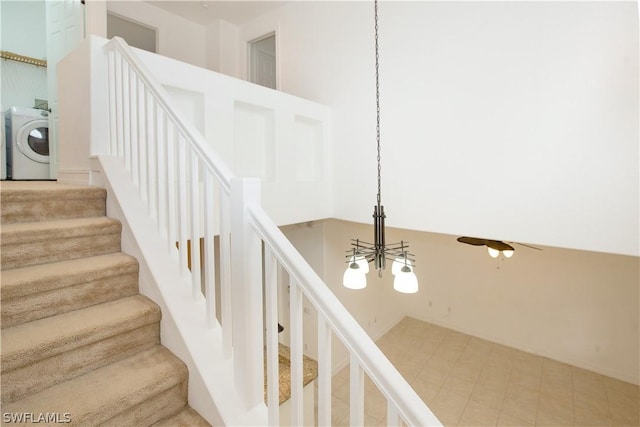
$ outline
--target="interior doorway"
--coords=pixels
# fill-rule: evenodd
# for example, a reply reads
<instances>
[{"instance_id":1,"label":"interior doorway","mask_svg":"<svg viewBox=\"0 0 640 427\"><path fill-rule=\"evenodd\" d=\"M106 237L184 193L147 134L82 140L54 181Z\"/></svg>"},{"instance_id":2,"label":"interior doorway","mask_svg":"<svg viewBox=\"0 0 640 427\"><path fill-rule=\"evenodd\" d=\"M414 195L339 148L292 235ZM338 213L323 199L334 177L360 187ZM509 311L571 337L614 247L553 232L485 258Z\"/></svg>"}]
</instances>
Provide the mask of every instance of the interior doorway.
<instances>
[{"instance_id":1,"label":"interior doorway","mask_svg":"<svg viewBox=\"0 0 640 427\"><path fill-rule=\"evenodd\" d=\"M123 38L130 46L136 47L153 53L157 53L157 42L158 36L157 29L126 18L122 17L111 12L107 12L107 38L110 39L116 36Z\"/></svg>"},{"instance_id":2,"label":"interior doorway","mask_svg":"<svg viewBox=\"0 0 640 427\"><path fill-rule=\"evenodd\" d=\"M248 42L249 44L249 81L272 89L277 89L276 38L276 33L274 32Z\"/></svg>"}]
</instances>

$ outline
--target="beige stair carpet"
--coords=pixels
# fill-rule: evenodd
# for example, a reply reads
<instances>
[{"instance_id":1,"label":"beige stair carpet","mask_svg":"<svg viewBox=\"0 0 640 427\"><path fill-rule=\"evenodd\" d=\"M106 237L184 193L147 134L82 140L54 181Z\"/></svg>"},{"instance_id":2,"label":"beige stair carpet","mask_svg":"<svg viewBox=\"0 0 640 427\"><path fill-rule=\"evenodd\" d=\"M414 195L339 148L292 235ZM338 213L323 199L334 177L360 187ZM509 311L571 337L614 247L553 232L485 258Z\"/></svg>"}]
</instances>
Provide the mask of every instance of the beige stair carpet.
<instances>
[{"instance_id":1,"label":"beige stair carpet","mask_svg":"<svg viewBox=\"0 0 640 427\"><path fill-rule=\"evenodd\" d=\"M63 185L53 182L5 182L0 183L0 295L2 338L0 371L3 423L10 421L12 425L53 425L61 421L71 425L158 426L209 426L207 422L187 404L188 373L185 365L160 344L160 309L151 300L139 294L137 289L138 265L135 259L120 252L121 223L105 216L106 191L99 188Z\"/></svg>"}]
</instances>

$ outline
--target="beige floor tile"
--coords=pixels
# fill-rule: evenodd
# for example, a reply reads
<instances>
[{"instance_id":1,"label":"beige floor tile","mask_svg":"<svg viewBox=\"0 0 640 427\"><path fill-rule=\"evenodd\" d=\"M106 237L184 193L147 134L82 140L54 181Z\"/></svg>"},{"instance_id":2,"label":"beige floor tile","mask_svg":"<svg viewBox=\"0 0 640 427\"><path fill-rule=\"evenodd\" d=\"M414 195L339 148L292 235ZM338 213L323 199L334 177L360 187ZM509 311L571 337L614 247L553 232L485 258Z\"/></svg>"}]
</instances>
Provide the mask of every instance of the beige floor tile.
<instances>
[{"instance_id":1,"label":"beige floor tile","mask_svg":"<svg viewBox=\"0 0 640 427\"><path fill-rule=\"evenodd\" d=\"M574 392L578 392L582 394L592 395L593 397L602 398L606 398L606 388L603 376L577 367L572 367L573 386Z\"/></svg>"},{"instance_id":2,"label":"beige floor tile","mask_svg":"<svg viewBox=\"0 0 640 427\"><path fill-rule=\"evenodd\" d=\"M447 425L457 425L469 399L458 394L448 391L440 390L433 403L430 407L438 418Z\"/></svg>"},{"instance_id":3,"label":"beige floor tile","mask_svg":"<svg viewBox=\"0 0 640 427\"><path fill-rule=\"evenodd\" d=\"M502 388L506 390L507 385L508 386L511 374L511 370L502 369L493 366L485 365L479 377L477 382L483 384L487 384Z\"/></svg>"},{"instance_id":4,"label":"beige floor tile","mask_svg":"<svg viewBox=\"0 0 640 427\"><path fill-rule=\"evenodd\" d=\"M503 412L499 416L497 426L502 427L520 427L533 426L533 424L529 422L517 418Z\"/></svg>"},{"instance_id":5,"label":"beige floor tile","mask_svg":"<svg viewBox=\"0 0 640 427\"><path fill-rule=\"evenodd\" d=\"M632 391L634 390L620 391L616 391L608 390L607 395L607 399L610 406L618 408L626 408L625 411L630 412L637 412L639 410L639 405L640 399L637 392Z\"/></svg>"},{"instance_id":6,"label":"beige floor tile","mask_svg":"<svg viewBox=\"0 0 640 427\"><path fill-rule=\"evenodd\" d=\"M599 411L595 411L593 408L587 407L583 407L576 406L574 409L574 422L576 426L583 426L587 427L596 426L611 426L612 424L611 420L607 412L603 413Z\"/></svg>"},{"instance_id":7,"label":"beige floor tile","mask_svg":"<svg viewBox=\"0 0 640 427\"><path fill-rule=\"evenodd\" d=\"M345 426L349 425L349 404L341 400L334 397L332 400L332 414L331 412L332 424L334 426Z\"/></svg>"},{"instance_id":8,"label":"beige floor tile","mask_svg":"<svg viewBox=\"0 0 640 427\"><path fill-rule=\"evenodd\" d=\"M440 354L436 353L427 363L425 366L439 371L444 374L449 375L452 371L452 370L455 365L456 360L452 358L449 358L449 355Z\"/></svg>"},{"instance_id":9,"label":"beige floor tile","mask_svg":"<svg viewBox=\"0 0 640 427\"><path fill-rule=\"evenodd\" d=\"M487 368L500 369L504 371L505 373L510 374L513 368L514 362L507 356L499 353L495 354L492 352L489 356L484 365L485 370Z\"/></svg>"},{"instance_id":10,"label":"beige floor tile","mask_svg":"<svg viewBox=\"0 0 640 427\"><path fill-rule=\"evenodd\" d=\"M345 402L349 402L350 390L350 385L348 381L347 382L340 385L334 385L332 388L332 396L337 398L340 399Z\"/></svg>"},{"instance_id":11,"label":"beige floor tile","mask_svg":"<svg viewBox=\"0 0 640 427\"><path fill-rule=\"evenodd\" d=\"M512 384L528 388L534 390L540 390L541 375L528 370L524 371L517 368L514 368L510 376L509 384Z\"/></svg>"},{"instance_id":12,"label":"beige floor tile","mask_svg":"<svg viewBox=\"0 0 640 427\"><path fill-rule=\"evenodd\" d=\"M373 417L369 414L365 414L364 426L369 427L387 426L386 420L386 418L380 419Z\"/></svg>"},{"instance_id":13,"label":"beige floor tile","mask_svg":"<svg viewBox=\"0 0 640 427\"><path fill-rule=\"evenodd\" d=\"M386 419L387 409L387 400L381 395L375 395L372 393L367 393L365 397L365 414L370 416L378 420Z\"/></svg>"},{"instance_id":14,"label":"beige floor tile","mask_svg":"<svg viewBox=\"0 0 640 427\"><path fill-rule=\"evenodd\" d=\"M450 376L447 380L442 386L441 391L449 392L457 394L469 399L475 385L474 381L470 381Z\"/></svg>"},{"instance_id":15,"label":"beige floor tile","mask_svg":"<svg viewBox=\"0 0 640 427\"><path fill-rule=\"evenodd\" d=\"M429 362L421 369L416 378L429 382L438 386L442 386L446 380L449 376L450 370L439 365Z\"/></svg>"},{"instance_id":16,"label":"beige floor tile","mask_svg":"<svg viewBox=\"0 0 640 427\"><path fill-rule=\"evenodd\" d=\"M441 388L441 386L424 380L420 378L415 378L411 383L412 388L413 388L421 399L429 406L434 400Z\"/></svg>"},{"instance_id":17,"label":"beige floor tile","mask_svg":"<svg viewBox=\"0 0 640 427\"><path fill-rule=\"evenodd\" d=\"M406 381L411 382L418 374L421 371L422 367L421 365L404 361L398 363L394 363L396 368L405 379Z\"/></svg>"},{"instance_id":18,"label":"beige floor tile","mask_svg":"<svg viewBox=\"0 0 640 427\"><path fill-rule=\"evenodd\" d=\"M588 409L592 412L598 413L607 416L609 415L609 403L607 398L599 398L589 394L583 394L579 392L575 392L573 395L573 403L575 409L579 408Z\"/></svg>"},{"instance_id":19,"label":"beige floor tile","mask_svg":"<svg viewBox=\"0 0 640 427\"><path fill-rule=\"evenodd\" d=\"M610 415L614 425L629 426L640 426L640 410L638 407L638 401L633 402L625 400L626 401L618 401L614 400L609 402Z\"/></svg>"},{"instance_id":20,"label":"beige floor tile","mask_svg":"<svg viewBox=\"0 0 640 427\"><path fill-rule=\"evenodd\" d=\"M477 383L471 395L471 400L480 404L496 409L500 409L502 405L506 391L506 387L503 388L488 384Z\"/></svg>"},{"instance_id":21,"label":"beige floor tile","mask_svg":"<svg viewBox=\"0 0 640 427\"><path fill-rule=\"evenodd\" d=\"M555 400L567 406L570 406L574 405L573 393L571 387L561 386L556 386L543 382L540 388L540 398L545 398Z\"/></svg>"},{"instance_id":22,"label":"beige floor tile","mask_svg":"<svg viewBox=\"0 0 640 427\"><path fill-rule=\"evenodd\" d=\"M349 366L346 367L342 369L332 377L332 386L339 386L349 381Z\"/></svg>"},{"instance_id":23,"label":"beige floor tile","mask_svg":"<svg viewBox=\"0 0 640 427\"><path fill-rule=\"evenodd\" d=\"M536 419L536 425L555 426L572 426L574 419L574 412L573 405L544 395L539 398Z\"/></svg>"},{"instance_id":24,"label":"beige floor tile","mask_svg":"<svg viewBox=\"0 0 640 427\"><path fill-rule=\"evenodd\" d=\"M536 417L538 397L538 393L528 388L517 385L511 384L507 389L503 403L501 408L502 412L532 424L535 423Z\"/></svg>"},{"instance_id":25,"label":"beige floor tile","mask_svg":"<svg viewBox=\"0 0 640 427\"><path fill-rule=\"evenodd\" d=\"M500 409L489 407L473 401L470 401L467 405L459 422L459 426L474 426L478 427L489 426L495 426L498 420Z\"/></svg>"},{"instance_id":26,"label":"beige floor tile","mask_svg":"<svg viewBox=\"0 0 640 427\"><path fill-rule=\"evenodd\" d=\"M463 355L456 363L452 369L451 376L469 381L476 382L482 372L483 366L481 362L470 359L462 360Z\"/></svg>"}]
</instances>

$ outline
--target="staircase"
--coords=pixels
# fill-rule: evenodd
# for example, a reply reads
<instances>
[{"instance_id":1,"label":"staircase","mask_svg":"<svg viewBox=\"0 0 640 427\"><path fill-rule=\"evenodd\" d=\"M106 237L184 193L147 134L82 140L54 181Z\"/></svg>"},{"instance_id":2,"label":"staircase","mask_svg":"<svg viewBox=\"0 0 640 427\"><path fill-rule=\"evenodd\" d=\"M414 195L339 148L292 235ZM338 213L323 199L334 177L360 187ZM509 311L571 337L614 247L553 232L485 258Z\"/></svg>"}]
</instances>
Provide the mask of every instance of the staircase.
<instances>
[{"instance_id":1,"label":"staircase","mask_svg":"<svg viewBox=\"0 0 640 427\"><path fill-rule=\"evenodd\" d=\"M7 182L0 183L1 239L0 268L1 328L1 391L3 423L24 424L63 421L73 425L158 426L209 426L207 422L187 404L188 372L185 365L160 344L160 310L153 302L138 293L138 265L135 259L120 252L121 223L105 216L105 191L99 188L69 186L52 182Z\"/></svg>"}]
</instances>

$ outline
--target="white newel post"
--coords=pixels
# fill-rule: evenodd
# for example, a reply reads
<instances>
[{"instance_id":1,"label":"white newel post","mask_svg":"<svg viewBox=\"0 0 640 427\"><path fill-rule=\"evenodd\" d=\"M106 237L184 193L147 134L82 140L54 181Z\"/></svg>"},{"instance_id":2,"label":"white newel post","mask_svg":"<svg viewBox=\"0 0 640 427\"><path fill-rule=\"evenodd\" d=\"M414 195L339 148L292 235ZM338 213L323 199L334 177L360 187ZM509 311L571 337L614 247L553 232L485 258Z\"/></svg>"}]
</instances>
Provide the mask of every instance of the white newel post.
<instances>
[{"instance_id":1,"label":"white newel post","mask_svg":"<svg viewBox=\"0 0 640 427\"><path fill-rule=\"evenodd\" d=\"M260 180L251 178L234 178L231 182L231 258L232 338L235 381L240 395L244 398L248 409L264 402L263 321L262 292L262 262L261 241L248 224L248 207L260 203Z\"/></svg>"}]
</instances>

